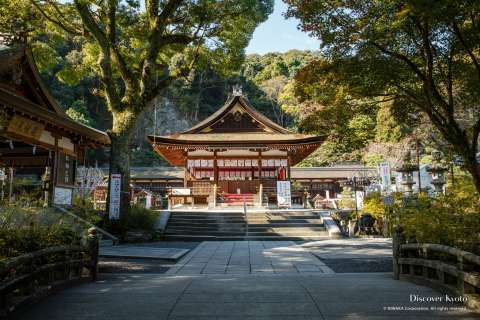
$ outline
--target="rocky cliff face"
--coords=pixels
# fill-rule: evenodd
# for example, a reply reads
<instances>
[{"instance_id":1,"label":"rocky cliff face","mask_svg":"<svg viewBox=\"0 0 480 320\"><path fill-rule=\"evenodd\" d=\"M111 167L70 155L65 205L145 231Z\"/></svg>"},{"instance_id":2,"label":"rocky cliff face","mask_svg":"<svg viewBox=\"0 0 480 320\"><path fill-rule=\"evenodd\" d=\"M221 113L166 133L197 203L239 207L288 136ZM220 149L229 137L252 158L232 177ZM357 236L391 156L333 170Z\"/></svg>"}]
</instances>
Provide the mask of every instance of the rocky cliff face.
<instances>
[{"instance_id":1,"label":"rocky cliff face","mask_svg":"<svg viewBox=\"0 0 480 320\"><path fill-rule=\"evenodd\" d=\"M143 113L138 122L136 131L132 139L132 145L141 149L150 148L146 141L146 135L152 134L159 135L167 135L183 131L193 126L187 120L184 115L180 113L174 104L167 98L159 96L154 101L151 106Z\"/></svg>"}]
</instances>

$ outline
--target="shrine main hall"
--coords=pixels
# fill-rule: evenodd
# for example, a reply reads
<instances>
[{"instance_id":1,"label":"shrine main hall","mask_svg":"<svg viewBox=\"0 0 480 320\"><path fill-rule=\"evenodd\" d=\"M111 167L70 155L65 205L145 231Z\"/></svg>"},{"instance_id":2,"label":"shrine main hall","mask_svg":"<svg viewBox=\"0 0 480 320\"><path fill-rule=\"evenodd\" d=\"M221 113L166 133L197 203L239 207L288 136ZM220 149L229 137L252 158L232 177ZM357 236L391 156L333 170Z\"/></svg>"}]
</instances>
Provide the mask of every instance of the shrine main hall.
<instances>
[{"instance_id":1,"label":"shrine main hall","mask_svg":"<svg viewBox=\"0 0 480 320\"><path fill-rule=\"evenodd\" d=\"M240 92L234 92L223 106L213 114L193 127L183 132L165 136L147 136L156 152L174 166L184 168L184 185L195 203L209 203L214 202L235 203L245 201L249 204L277 202L277 181L291 181L291 167L297 164L319 147L325 138L291 132L267 118L251 106L246 98Z\"/></svg>"}]
</instances>

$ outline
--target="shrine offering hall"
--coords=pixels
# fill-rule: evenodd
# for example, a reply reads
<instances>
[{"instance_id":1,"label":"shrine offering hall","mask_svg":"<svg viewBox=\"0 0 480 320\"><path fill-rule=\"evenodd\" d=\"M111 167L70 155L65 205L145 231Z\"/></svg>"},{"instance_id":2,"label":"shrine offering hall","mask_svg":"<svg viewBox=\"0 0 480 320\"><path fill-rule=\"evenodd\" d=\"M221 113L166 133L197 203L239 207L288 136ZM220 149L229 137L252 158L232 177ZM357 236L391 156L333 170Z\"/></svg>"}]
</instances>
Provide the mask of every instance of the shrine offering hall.
<instances>
[{"instance_id":1,"label":"shrine offering hall","mask_svg":"<svg viewBox=\"0 0 480 320\"><path fill-rule=\"evenodd\" d=\"M241 94L233 94L223 107L209 117L187 131L167 136L147 136L155 151L173 165L184 168L184 186L188 188L193 201L200 203L223 201L225 203L241 203L245 201L249 204L270 200L275 201L277 196L277 181L289 181L291 177L290 168L312 153L323 141L323 137L293 133L275 123L255 110Z\"/></svg>"}]
</instances>

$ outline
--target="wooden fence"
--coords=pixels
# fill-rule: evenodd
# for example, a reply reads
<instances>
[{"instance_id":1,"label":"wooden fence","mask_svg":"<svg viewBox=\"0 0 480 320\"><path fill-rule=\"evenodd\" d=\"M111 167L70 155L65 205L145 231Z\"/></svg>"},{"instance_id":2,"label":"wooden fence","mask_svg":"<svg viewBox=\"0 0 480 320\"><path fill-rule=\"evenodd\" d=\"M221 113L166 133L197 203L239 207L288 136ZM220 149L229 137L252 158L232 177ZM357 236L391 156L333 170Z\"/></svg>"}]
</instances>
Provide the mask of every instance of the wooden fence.
<instances>
[{"instance_id":1,"label":"wooden fence","mask_svg":"<svg viewBox=\"0 0 480 320\"><path fill-rule=\"evenodd\" d=\"M6 317L22 305L32 302L57 290L79 282L97 279L98 267L98 257L99 241L96 233L96 229L90 228L86 246L59 246L46 248L41 250L29 253L0 263L0 319Z\"/></svg>"},{"instance_id":2,"label":"wooden fence","mask_svg":"<svg viewBox=\"0 0 480 320\"><path fill-rule=\"evenodd\" d=\"M393 260L394 276L397 280L401 279L410 281L421 285L425 285L433 288L441 292L458 297L462 297L463 302L469 307L480 312L480 256L455 248L443 245L423 243L407 243L401 227L396 227L393 239Z\"/></svg>"}]
</instances>

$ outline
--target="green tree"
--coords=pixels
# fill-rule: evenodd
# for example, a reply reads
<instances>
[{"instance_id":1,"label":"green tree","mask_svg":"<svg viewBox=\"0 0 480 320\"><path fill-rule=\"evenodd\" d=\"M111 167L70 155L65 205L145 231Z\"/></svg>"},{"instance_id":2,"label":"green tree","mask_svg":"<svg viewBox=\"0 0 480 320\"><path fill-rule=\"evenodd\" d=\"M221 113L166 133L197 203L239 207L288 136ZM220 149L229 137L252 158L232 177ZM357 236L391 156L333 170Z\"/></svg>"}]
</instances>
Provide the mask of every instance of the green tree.
<instances>
[{"instance_id":1,"label":"green tree","mask_svg":"<svg viewBox=\"0 0 480 320\"><path fill-rule=\"evenodd\" d=\"M321 39L322 46L321 51L326 60L316 64L316 83L308 87L326 91L321 95L342 96L347 102L356 101L366 106L390 100L394 100L412 115L419 111L424 113L458 155L463 158L466 170L472 175L476 188L480 193L480 164L476 158L479 146L480 124L480 30L480 2L465 0L424 0L388 1L284 0L289 5L288 16L300 19L302 29ZM333 82L327 84L323 78L333 74Z\"/></svg>"},{"instance_id":2,"label":"green tree","mask_svg":"<svg viewBox=\"0 0 480 320\"><path fill-rule=\"evenodd\" d=\"M399 141L403 135L402 128L398 122L395 118L392 112L390 104L383 104L379 109L376 116L376 123L377 121L375 140L378 142L394 143Z\"/></svg>"},{"instance_id":3,"label":"green tree","mask_svg":"<svg viewBox=\"0 0 480 320\"><path fill-rule=\"evenodd\" d=\"M89 126L92 126L93 122L93 120L90 115L87 109L85 102L81 100L78 100L73 103L71 107L66 110L66 114L70 117L76 121Z\"/></svg>"},{"instance_id":4,"label":"green tree","mask_svg":"<svg viewBox=\"0 0 480 320\"><path fill-rule=\"evenodd\" d=\"M59 74L66 82L73 81L72 74L77 78L79 71L87 71L99 76L102 85L100 89L112 117L112 127L108 132L111 139L110 173L122 173L122 192L121 207L122 212L129 209L129 142L139 116L150 106L152 100L176 79L188 76L200 56L208 55L212 64L238 65L238 61L243 57L244 50L256 26L267 18L272 9L272 0L213 1L209 0L192 1L180 0L147 0L141 5L139 1L126 1L110 0L103 2L84 0L75 0L71 3L48 0L30 0L35 8L32 14L43 17L39 20L24 22L25 14L18 19L25 24L34 24L35 30L45 30L55 35L56 39L74 39L81 50L69 57L69 70ZM72 68L80 62L84 68ZM13 7L14 1L8 1ZM17 15L12 11L11 16Z\"/></svg>"}]
</instances>

